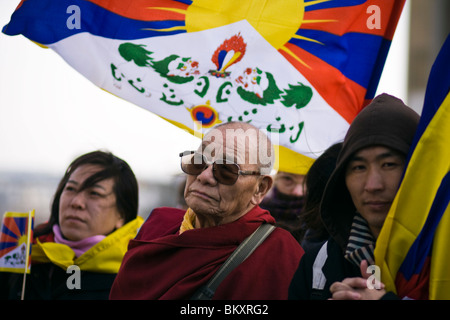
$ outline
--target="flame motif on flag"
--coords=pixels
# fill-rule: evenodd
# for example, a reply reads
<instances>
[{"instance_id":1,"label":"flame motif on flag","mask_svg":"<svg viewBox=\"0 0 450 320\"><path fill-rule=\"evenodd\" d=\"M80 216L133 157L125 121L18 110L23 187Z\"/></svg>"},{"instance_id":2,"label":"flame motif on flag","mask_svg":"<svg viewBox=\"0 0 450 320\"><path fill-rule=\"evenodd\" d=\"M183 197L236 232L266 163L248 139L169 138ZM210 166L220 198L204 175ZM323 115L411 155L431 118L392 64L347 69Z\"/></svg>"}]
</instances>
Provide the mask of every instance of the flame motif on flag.
<instances>
[{"instance_id":1,"label":"flame motif on flag","mask_svg":"<svg viewBox=\"0 0 450 320\"><path fill-rule=\"evenodd\" d=\"M211 70L210 73L217 77L224 77L229 75L229 73L226 73L226 69L232 65L238 62L242 59L245 54L246 49L246 45L244 41L242 35L238 34L224 41L217 49L214 53L211 59L216 66L218 70Z\"/></svg>"}]
</instances>

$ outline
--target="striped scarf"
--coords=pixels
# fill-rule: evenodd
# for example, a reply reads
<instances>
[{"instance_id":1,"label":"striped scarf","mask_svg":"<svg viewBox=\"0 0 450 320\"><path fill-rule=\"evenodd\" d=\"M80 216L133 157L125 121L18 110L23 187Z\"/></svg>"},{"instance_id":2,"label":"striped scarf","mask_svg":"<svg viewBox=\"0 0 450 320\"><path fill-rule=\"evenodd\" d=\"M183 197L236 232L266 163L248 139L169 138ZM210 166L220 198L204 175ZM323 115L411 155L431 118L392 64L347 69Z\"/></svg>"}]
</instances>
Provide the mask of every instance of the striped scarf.
<instances>
[{"instance_id":1,"label":"striped scarf","mask_svg":"<svg viewBox=\"0 0 450 320\"><path fill-rule=\"evenodd\" d=\"M345 254L345 258L349 261L355 264L359 267L361 262L364 260L368 261L369 265L374 265L374 252L375 240L370 230L366 220L358 213L354 216L350 232L350 235Z\"/></svg>"}]
</instances>

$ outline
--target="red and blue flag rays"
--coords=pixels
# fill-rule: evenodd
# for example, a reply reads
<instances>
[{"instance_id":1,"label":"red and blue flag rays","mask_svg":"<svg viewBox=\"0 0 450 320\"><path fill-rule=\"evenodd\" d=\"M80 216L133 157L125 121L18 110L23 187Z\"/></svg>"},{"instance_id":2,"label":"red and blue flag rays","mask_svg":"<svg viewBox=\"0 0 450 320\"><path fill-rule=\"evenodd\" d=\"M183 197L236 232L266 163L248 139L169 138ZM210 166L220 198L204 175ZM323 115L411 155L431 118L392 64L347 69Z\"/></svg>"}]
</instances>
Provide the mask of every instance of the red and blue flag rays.
<instances>
[{"instance_id":1,"label":"red and blue flag rays","mask_svg":"<svg viewBox=\"0 0 450 320\"><path fill-rule=\"evenodd\" d=\"M26 266L29 266L29 260L31 248L30 244L31 240L34 221L34 212L24 213L6 212L3 218L0 234L0 271L19 272L24 272ZM27 247L29 248L27 253Z\"/></svg>"},{"instance_id":2,"label":"red and blue flag rays","mask_svg":"<svg viewBox=\"0 0 450 320\"><path fill-rule=\"evenodd\" d=\"M14 20L16 13L24 24L10 24L3 29L5 33L10 34L21 33L28 38L42 45L49 45L76 34L87 32L93 35L114 39L128 40L132 39L149 38L157 36L167 36L186 32L185 19L186 9L188 5L182 2L166 0L162 1L110 1L100 0L84 1L80 0L42 1L34 1L28 0L20 3L12 17ZM67 12L71 6L77 6L80 17L84 18L77 28L67 27L69 14ZM32 19L36 19L36 12L43 12L52 19L39 18L39 24Z\"/></svg>"},{"instance_id":3,"label":"red and blue flag rays","mask_svg":"<svg viewBox=\"0 0 450 320\"><path fill-rule=\"evenodd\" d=\"M0 236L0 256L2 256L19 246L24 241L26 236L28 224L28 219L21 217L12 217L6 216L4 219Z\"/></svg>"},{"instance_id":4,"label":"red and blue flag rays","mask_svg":"<svg viewBox=\"0 0 450 320\"><path fill-rule=\"evenodd\" d=\"M323 1L312 1L304 1L305 11L304 16L300 27L296 33L279 51L288 59L290 63L300 71L329 104L333 108L345 119L350 123L356 115L374 96L395 29L405 1L367 1L363 0ZM380 14L376 17L381 24L373 26L370 24L371 12L367 10L372 6L375 10L373 14Z\"/></svg>"}]
</instances>

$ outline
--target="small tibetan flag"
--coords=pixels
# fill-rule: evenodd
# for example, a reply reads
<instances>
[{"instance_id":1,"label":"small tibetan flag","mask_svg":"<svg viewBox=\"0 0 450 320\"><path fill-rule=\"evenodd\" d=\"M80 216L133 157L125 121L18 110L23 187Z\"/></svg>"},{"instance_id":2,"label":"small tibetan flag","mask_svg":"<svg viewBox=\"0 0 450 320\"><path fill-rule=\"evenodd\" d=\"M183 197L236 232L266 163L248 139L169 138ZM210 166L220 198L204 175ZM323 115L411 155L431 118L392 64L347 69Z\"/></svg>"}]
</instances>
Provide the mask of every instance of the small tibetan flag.
<instances>
[{"instance_id":1,"label":"small tibetan flag","mask_svg":"<svg viewBox=\"0 0 450 320\"><path fill-rule=\"evenodd\" d=\"M30 272L31 242L33 235L34 214L34 210L27 213L6 212L3 218L0 235L0 271L20 273Z\"/></svg>"}]
</instances>

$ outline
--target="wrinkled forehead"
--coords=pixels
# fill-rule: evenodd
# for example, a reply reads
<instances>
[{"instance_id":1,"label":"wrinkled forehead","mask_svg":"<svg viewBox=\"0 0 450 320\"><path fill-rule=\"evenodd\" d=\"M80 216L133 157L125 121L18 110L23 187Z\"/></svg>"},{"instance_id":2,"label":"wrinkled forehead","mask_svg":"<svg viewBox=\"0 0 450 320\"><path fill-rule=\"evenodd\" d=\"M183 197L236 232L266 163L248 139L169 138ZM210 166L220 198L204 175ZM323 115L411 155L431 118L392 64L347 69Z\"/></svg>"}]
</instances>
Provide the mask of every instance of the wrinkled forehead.
<instances>
[{"instance_id":1,"label":"wrinkled forehead","mask_svg":"<svg viewBox=\"0 0 450 320\"><path fill-rule=\"evenodd\" d=\"M258 134L257 130L249 129L245 130L238 128L240 129L213 129L206 134L203 139L201 145L197 151L202 153L208 160L213 161L224 159L240 164L257 164L257 158Z\"/></svg>"}]
</instances>

